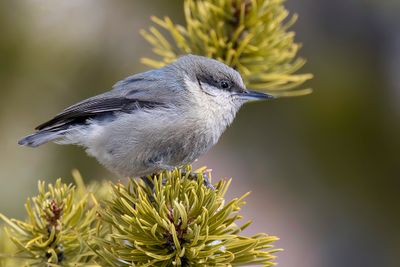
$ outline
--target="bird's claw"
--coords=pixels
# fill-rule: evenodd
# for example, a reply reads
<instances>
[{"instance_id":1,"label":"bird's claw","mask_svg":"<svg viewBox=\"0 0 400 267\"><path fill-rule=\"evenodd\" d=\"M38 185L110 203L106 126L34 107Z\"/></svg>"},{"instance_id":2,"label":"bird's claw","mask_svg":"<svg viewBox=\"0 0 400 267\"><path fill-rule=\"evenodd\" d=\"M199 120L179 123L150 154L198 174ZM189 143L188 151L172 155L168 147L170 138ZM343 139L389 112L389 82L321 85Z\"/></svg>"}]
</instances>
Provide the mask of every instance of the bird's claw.
<instances>
[{"instance_id":1,"label":"bird's claw","mask_svg":"<svg viewBox=\"0 0 400 267\"><path fill-rule=\"evenodd\" d=\"M204 185L214 191L215 191L215 187L213 185L210 181L209 176L206 172L200 174L202 175L204 181ZM154 194L154 190L155 190L153 181L147 176L142 176L141 178L144 182L153 192ZM182 177L187 175L189 179L195 179L195 180L199 179L200 173L188 173L184 171L182 171ZM166 183L165 177L162 181L162 184L165 185Z\"/></svg>"},{"instance_id":2,"label":"bird's claw","mask_svg":"<svg viewBox=\"0 0 400 267\"><path fill-rule=\"evenodd\" d=\"M205 172L201 174L203 178L204 181L204 185L208 188L213 189L211 190L215 191L215 188L212 183L211 183L207 173L206 174ZM199 177L200 173L189 173L188 178L193 178L197 180ZM186 175L186 172L182 172L182 175Z\"/></svg>"},{"instance_id":3,"label":"bird's claw","mask_svg":"<svg viewBox=\"0 0 400 267\"><path fill-rule=\"evenodd\" d=\"M203 173L204 185L209 188L213 190L214 191L215 191L215 187L213 185L210 181L208 175L209 174Z\"/></svg>"}]
</instances>

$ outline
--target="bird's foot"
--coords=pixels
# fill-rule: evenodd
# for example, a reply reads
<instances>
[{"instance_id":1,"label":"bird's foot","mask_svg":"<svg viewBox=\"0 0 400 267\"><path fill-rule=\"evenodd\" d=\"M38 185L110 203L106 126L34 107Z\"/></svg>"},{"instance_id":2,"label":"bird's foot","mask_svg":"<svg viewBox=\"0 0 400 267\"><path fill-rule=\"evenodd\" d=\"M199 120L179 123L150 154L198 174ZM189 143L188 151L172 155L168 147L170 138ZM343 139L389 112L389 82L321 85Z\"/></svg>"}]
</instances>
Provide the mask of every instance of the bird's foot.
<instances>
[{"instance_id":1,"label":"bird's foot","mask_svg":"<svg viewBox=\"0 0 400 267\"><path fill-rule=\"evenodd\" d=\"M204 181L204 185L209 188L215 191L215 187L213 185L210 181L209 176L206 172L198 173L189 172L188 177L190 179L195 179L195 180L199 179L200 175L201 175ZM186 176L187 174L187 172L186 171L182 171L182 176Z\"/></svg>"},{"instance_id":2,"label":"bird's foot","mask_svg":"<svg viewBox=\"0 0 400 267\"><path fill-rule=\"evenodd\" d=\"M181 177L187 176L190 179L194 180L198 180L200 178L200 174L203 179L204 183L204 185L208 188L215 190L215 188L211 182L209 176L207 172L196 173L189 171L182 170L181 173ZM144 182L153 192L154 193L155 188L154 183L151 177L153 177L158 174L156 173L149 176L144 176L140 177ZM165 178L163 178L162 183L164 186L166 183L166 182Z\"/></svg>"}]
</instances>

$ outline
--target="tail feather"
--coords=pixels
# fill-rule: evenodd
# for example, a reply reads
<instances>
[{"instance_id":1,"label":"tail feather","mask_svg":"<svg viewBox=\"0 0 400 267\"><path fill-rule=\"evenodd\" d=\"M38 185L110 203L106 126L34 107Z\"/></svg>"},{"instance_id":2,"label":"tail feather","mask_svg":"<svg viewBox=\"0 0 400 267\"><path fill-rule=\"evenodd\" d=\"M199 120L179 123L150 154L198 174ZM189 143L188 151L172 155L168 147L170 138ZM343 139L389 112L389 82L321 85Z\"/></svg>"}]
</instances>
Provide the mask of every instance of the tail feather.
<instances>
[{"instance_id":1,"label":"tail feather","mask_svg":"<svg viewBox=\"0 0 400 267\"><path fill-rule=\"evenodd\" d=\"M63 134L59 132L44 131L40 131L25 137L18 141L18 144L21 145L31 147L36 147L59 138L62 137Z\"/></svg>"}]
</instances>

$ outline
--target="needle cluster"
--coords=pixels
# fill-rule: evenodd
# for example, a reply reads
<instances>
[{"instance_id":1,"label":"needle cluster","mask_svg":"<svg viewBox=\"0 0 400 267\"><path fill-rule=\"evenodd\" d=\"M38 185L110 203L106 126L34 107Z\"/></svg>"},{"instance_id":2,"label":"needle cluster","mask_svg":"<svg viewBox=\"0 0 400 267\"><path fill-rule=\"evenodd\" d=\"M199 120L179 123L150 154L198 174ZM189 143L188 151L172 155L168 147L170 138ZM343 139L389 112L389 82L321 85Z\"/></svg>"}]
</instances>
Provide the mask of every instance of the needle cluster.
<instances>
[{"instance_id":1,"label":"needle cluster","mask_svg":"<svg viewBox=\"0 0 400 267\"><path fill-rule=\"evenodd\" d=\"M25 221L10 219L0 213L0 218L5 224L6 237L2 235L0 245L0 267L20 266L42 266L46 267L77 266L93 267L170 266L245 266L253 265L264 266L274 266L274 253L281 250L274 249L272 243L279 238L265 234L246 236L241 232L252 223L238 223L242 217L239 213L247 194L227 202L224 197L232 180L222 180L215 185L215 191L204 184L203 169L198 172L191 172L189 166L182 169L176 169L172 171L166 171L154 176L149 176L147 182L142 179L129 179L128 183L105 183L87 187L83 183L78 173L74 174L77 186L62 183L60 179L54 185L50 184L46 187L44 182L39 182L39 195L28 200L26 205L27 217ZM14 245L11 249L9 239Z\"/></svg>"},{"instance_id":2,"label":"needle cluster","mask_svg":"<svg viewBox=\"0 0 400 267\"><path fill-rule=\"evenodd\" d=\"M97 254L105 261L105 266L125 267L132 266L241 266L255 264L266 266L271 266L275 257L273 253L280 250L273 249L272 243L278 238L264 234L260 234L246 238L241 233L251 222L238 225L237 221L242 218L239 213L241 207L245 204L244 199L247 195L236 198L226 203L224 196L231 181L222 180L215 185L215 190L205 186L202 174L198 172L197 179L190 178L189 172L176 169L172 171L165 171L158 175L149 178L150 184L140 180L130 179L127 185L120 183L113 185L113 197L100 212L103 227L109 232L105 237L96 239Z\"/></svg>"},{"instance_id":3,"label":"needle cluster","mask_svg":"<svg viewBox=\"0 0 400 267\"><path fill-rule=\"evenodd\" d=\"M248 88L264 91L277 96L287 96L302 95L310 93L311 89L297 88L313 76L310 74L298 74L297 72L305 63L305 59L296 56L301 45L295 42L295 33L289 30L297 19L297 15L290 15L284 5L285 0L184 0L185 25L176 24L168 17L162 18L152 17L152 21L156 24L147 30L142 30L141 34L153 46L153 50L159 59L142 58L142 62L153 67L160 67L172 62L181 55L190 54L202 55L219 60L234 68L240 72Z\"/></svg>"},{"instance_id":4,"label":"needle cluster","mask_svg":"<svg viewBox=\"0 0 400 267\"><path fill-rule=\"evenodd\" d=\"M0 258L12 258L19 261L18 265L23 266L85 266L94 259L95 255L86 244L95 232L95 227L96 214L98 206L94 197L90 193L79 194L75 186L71 184L67 185L58 179L55 184L46 184L40 181L38 185L38 195L28 199L25 205L27 215L25 220L10 219L0 213L0 219L6 224L5 231L12 242L15 246L11 255L2 253ZM11 251L7 244L7 252Z\"/></svg>"}]
</instances>

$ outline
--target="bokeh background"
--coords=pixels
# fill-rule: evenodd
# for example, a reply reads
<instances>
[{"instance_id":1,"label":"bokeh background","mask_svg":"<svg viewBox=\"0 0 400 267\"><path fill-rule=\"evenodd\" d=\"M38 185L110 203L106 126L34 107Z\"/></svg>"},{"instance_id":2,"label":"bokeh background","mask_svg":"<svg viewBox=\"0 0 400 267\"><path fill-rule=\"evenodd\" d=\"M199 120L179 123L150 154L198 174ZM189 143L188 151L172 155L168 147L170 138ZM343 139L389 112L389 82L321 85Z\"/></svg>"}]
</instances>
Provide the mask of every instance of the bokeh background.
<instances>
[{"instance_id":1,"label":"bokeh background","mask_svg":"<svg viewBox=\"0 0 400 267\"><path fill-rule=\"evenodd\" d=\"M206 165L214 169L214 179L235 176L229 198L252 190L244 211L246 219L253 219L254 223L247 232L252 233L264 231L281 237L277 245L285 249L278 257L279 266L313 267L360 266L399 266L400 244L400 1L288 0L287 7L301 16L294 29L298 39L304 46L300 53L309 60L303 72L312 72L316 77L306 85L315 89L313 94L305 97L282 99L267 103L254 103L243 108L234 123L223 136L218 145L196 163L197 166ZM71 0L65 1L41 0L11 1L1 0L0 8L0 212L22 219L24 212L23 204L27 196L36 194L37 179L52 181L59 177L70 180L72 168L78 168L87 180L114 179L113 175L77 147L49 144L34 150L17 146L18 139L31 132L34 127L69 105L82 99L110 89L113 83L131 74L146 70L139 62L140 57L152 55L149 46L139 34L139 29L149 27L151 15L168 15L178 22L183 22L181 0L116 1L96 0Z\"/></svg>"}]
</instances>

